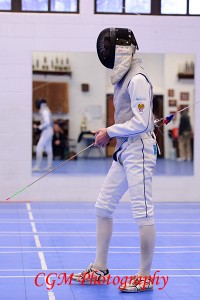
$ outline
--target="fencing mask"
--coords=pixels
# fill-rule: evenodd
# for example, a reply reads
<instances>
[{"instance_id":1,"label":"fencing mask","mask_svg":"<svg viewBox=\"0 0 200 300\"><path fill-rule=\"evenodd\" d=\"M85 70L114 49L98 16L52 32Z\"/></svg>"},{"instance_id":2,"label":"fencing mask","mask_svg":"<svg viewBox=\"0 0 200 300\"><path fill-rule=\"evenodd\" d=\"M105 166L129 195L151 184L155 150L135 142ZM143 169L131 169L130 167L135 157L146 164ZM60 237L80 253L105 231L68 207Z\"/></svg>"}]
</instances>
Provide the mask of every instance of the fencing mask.
<instances>
[{"instance_id":1,"label":"fencing mask","mask_svg":"<svg viewBox=\"0 0 200 300\"><path fill-rule=\"evenodd\" d=\"M35 101L35 107L39 110L42 104L46 104L47 102L45 99L41 98L37 99Z\"/></svg>"},{"instance_id":2,"label":"fencing mask","mask_svg":"<svg viewBox=\"0 0 200 300\"><path fill-rule=\"evenodd\" d=\"M130 29L124 28L107 28L100 32L100 33L97 39L97 52L99 59L103 65L107 68L112 69L114 68L116 47L117 45L123 47L129 47L134 46L134 48L139 49L138 46L137 42L133 33Z\"/></svg>"},{"instance_id":3,"label":"fencing mask","mask_svg":"<svg viewBox=\"0 0 200 300\"><path fill-rule=\"evenodd\" d=\"M101 31L97 39L97 53L100 61L106 68L113 69L112 75L111 76L111 80L112 84L116 84L127 72L130 68L133 55L136 49L139 49L137 42L133 33L130 29L124 28L107 28Z\"/></svg>"}]
</instances>

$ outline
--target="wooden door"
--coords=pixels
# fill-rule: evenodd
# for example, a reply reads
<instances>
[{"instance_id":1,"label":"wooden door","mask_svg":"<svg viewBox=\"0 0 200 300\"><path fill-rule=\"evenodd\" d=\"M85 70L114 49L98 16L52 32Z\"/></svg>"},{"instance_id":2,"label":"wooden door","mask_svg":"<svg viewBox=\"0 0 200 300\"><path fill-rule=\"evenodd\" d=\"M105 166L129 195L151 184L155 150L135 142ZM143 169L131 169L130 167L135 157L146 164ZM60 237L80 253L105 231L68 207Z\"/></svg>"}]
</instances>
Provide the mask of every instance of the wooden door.
<instances>
[{"instance_id":1,"label":"wooden door","mask_svg":"<svg viewBox=\"0 0 200 300\"><path fill-rule=\"evenodd\" d=\"M164 114L163 109L163 95L154 95L153 100L153 111L155 119L158 119L163 118ZM155 127L154 131L156 136L157 142L161 151L161 155L158 156L161 158L165 157L164 156L164 141L163 126L158 127L160 128ZM162 123L160 122L158 125L159 125Z\"/></svg>"},{"instance_id":2,"label":"wooden door","mask_svg":"<svg viewBox=\"0 0 200 300\"><path fill-rule=\"evenodd\" d=\"M48 105L52 113L67 113L68 111L68 87L67 83L61 82L53 82L37 81L33 81L33 112L37 112L36 108L35 107L35 100L39 98L43 98L47 100Z\"/></svg>"}]
</instances>

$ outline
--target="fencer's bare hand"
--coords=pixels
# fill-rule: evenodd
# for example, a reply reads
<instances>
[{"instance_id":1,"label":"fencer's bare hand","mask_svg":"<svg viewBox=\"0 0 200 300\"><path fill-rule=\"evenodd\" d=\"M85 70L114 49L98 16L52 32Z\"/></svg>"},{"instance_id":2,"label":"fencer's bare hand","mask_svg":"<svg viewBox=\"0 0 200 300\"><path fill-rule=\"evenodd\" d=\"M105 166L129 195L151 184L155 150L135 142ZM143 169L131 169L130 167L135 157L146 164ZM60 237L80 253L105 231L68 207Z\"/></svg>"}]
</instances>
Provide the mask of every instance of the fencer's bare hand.
<instances>
[{"instance_id":1,"label":"fencer's bare hand","mask_svg":"<svg viewBox=\"0 0 200 300\"><path fill-rule=\"evenodd\" d=\"M107 129L105 128L101 128L101 129L93 131L93 132L95 135L95 144L93 145L98 146L104 147L109 143L110 139L109 134L108 136Z\"/></svg>"}]
</instances>

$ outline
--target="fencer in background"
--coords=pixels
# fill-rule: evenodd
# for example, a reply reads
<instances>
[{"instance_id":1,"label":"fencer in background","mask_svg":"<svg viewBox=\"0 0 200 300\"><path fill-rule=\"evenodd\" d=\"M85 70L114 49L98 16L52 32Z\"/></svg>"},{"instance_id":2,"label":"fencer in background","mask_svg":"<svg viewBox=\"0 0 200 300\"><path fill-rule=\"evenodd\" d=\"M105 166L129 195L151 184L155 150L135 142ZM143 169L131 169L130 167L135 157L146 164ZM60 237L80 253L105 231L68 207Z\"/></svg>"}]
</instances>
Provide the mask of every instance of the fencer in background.
<instances>
[{"instance_id":1,"label":"fencer in background","mask_svg":"<svg viewBox=\"0 0 200 300\"><path fill-rule=\"evenodd\" d=\"M43 151L46 151L47 155L47 165L45 169L46 171L50 170L52 166L53 156L52 146L53 130L53 126L52 115L50 110L45 99L36 99L35 104L36 108L39 110L40 118L40 126L34 125L34 128L38 128L41 132L41 134L38 142L36 148L36 163L32 170L35 171L39 171L41 170L41 166L43 155Z\"/></svg>"},{"instance_id":2,"label":"fencer in background","mask_svg":"<svg viewBox=\"0 0 200 300\"><path fill-rule=\"evenodd\" d=\"M189 161L190 163L192 156L191 146L192 132L192 128L187 110L185 110L181 112L181 115L179 127L179 136L178 140L179 146L179 151L180 157L176 159L178 160L176 161Z\"/></svg>"},{"instance_id":3,"label":"fencer in background","mask_svg":"<svg viewBox=\"0 0 200 300\"><path fill-rule=\"evenodd\" d=\"M102 187L96 203L96 256L93 263L83 272L73 275L73 280L78 281L85 279L89 282L92 276L105 281L109 278L109 273L107 264L107 260L110 242L112 234L113 214L117 205L125 192L129 190L133 216L138 226L140 235L140 263L139 272L133 276L131 281L119 286L120 292L140 292L154 289L150 278L155 242L154 207L152 200L152 177L154 168L156 164L157 152L156 142L152 133L154 126L153 114L152 110L153 102L153 93L151 83L140 64L141 63L134 55L138 45L134 35L132 31L126 28L106 28L100 34L97 40L97 53L102 64L106 67L112 69L111 81L114 86L114 101L115 115L114 113L115 124L107 128L103 128L94 131L95 136L95 145L105 147L109 142L110 138L116 137L117 142L112 165L107 175ZM124 266L128 266L129 260ZM130 267L134 264L130 261ZM126 258L131 260L131 256Z\"/></svg>"}]
</instances>

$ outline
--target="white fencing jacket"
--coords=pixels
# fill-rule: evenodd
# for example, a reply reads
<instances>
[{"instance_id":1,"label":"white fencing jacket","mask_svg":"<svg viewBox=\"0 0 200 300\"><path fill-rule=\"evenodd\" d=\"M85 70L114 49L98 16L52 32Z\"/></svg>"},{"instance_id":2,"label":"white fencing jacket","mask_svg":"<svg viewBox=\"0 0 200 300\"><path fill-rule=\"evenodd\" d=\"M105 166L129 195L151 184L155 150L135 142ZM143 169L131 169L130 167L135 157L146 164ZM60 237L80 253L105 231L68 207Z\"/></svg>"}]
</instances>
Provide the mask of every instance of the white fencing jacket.
<instances>
[{"instance_id":1,"label":"white fencing jacket","mask_svg":"<svg viewBox=\"0 0 200 300\"><path fill-rule=\"evenodd\" d=\"M107 128L108 135L112 138L112 137L116 137L117 139L116 151L120 147L123 142L129 137L139 136L144 133L153 131L154 127L153 112L152 113L153 99L153 95L152 86L139 62L138 59L133 59L130 70L126 74L114 87L114 101L115 113L114 117L115 121L115 124Z\"/></svg>"},{"instance_id":2,"label":"white fencing jacket","mask_svg":"<svg viewBox=\"0 0 200 300\"><path fill-rule=\"evenodd\" d=\"M39 112L41 119L41 123L38 128L42 131L48 128L53 126L52 115L50 110L47 105L43 103L42 105L41 103L41 107L39 111Z\"/></svg>"}]
</instances>

